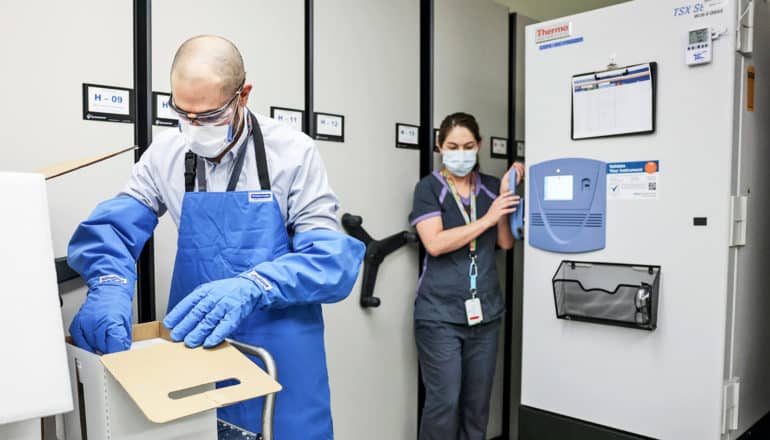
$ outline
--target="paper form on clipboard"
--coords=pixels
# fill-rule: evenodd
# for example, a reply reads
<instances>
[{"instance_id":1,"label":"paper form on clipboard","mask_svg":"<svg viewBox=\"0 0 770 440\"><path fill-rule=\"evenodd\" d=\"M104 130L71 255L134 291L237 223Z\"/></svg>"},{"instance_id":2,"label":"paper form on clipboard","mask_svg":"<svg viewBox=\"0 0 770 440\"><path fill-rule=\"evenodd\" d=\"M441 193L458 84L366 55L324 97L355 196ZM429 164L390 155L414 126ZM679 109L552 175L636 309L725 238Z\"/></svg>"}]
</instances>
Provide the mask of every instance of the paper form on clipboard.
<instances>
[{"instance_id":1,"label":"paper form on clipboard","mask_svg":"<svg viewBox=\"0 0 770 440\"><path fill-rule=\"evenodd\" d=\"M656 63L646 63L605 71L579 75L572 77L572 140L653 132L655 128L655 85Z\"/></svg>"}]
</instances>

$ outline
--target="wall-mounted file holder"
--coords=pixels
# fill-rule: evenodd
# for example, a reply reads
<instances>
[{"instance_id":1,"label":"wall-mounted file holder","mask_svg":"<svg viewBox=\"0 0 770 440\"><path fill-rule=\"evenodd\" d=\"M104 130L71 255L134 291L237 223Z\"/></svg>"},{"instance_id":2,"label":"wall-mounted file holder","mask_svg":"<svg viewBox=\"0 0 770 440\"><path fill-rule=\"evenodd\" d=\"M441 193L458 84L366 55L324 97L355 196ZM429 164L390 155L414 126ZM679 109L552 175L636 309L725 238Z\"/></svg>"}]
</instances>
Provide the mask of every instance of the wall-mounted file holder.
<instances>
[{"instance_id":1,"label":"wall-mounted file holder","mask_svg":"<svg viewBox=\"0 0 770 440\"><path fill-rule=\"evenodd\" d=\"M591 322L649 330L654 330L657 326L657 312L659 297L660 266L570 261L565 260L561 263L552 280L557 319L562 319Z\"/></svg>"}]
</instances>

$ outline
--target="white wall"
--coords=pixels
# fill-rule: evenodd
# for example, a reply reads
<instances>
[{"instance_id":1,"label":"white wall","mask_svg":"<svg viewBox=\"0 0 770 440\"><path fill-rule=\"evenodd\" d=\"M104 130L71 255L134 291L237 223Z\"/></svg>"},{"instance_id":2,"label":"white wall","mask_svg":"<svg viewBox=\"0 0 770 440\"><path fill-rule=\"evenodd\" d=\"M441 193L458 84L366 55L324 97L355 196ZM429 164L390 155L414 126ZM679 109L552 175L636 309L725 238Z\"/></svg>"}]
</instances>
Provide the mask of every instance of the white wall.
<instances>
[{"instance_id":1,"label":"white wall","mask_svg":"<svg viewBox=\"0 0 770 440\"><path fill-rule=\"evenodd\" d=\"M501 178L507 167L506 159L491 158L490 136L508 138L508 9L495 3L463 0L442 0L435 2L434 121L436 129L446 115L460 111L472 114L477 118L483 139L480 155L481 172ZM488 437L493 438L502 433L503 362L504 333L501 329L498 360L491 404ZM505 293L505 252L498 252L498 268L501 280L501 288ZM436 154L434 166L441 167L440 157Z\"/></svg>"},{"instance_id":2,"label":"white wall","mask_svg":"<svg viewBox=\"0 0 770 440\"><path fill-rule=\"evenodd\" d=\"M492 0L497 3L509 8L511 12L516 12L541 20L546 20L604 7L623 2L629 0L571 0L567 1L561 0Z\"/></svg>"},{"instance_id":3,"label":"white wall","mask_svg":"<svg viewBox=\"0 0 770 440\"><path fill-rule=\"evenodd\" d=\"M331 182L341 201L340 215L345 212L363 216L365 229L377 240L408 228L407 216L411 209L413 189L419 174L419 151L395 149L395 122L419 124L419 3L409 0L395 0L384 2L362 2L358 0L325 0L315 4L315 111L345 115L345 143L318 142ZM347 301L324 307L327 330L326 338L336 438L342 440L416 439L417 421L417 362L413 333L413 304L417 273L416 246L409 246L390 255L380 267L375 293L382 301L380 308L364 310L359 306L360 284L356 285Z\"/></svg>"},{"instance_id":4,"label":"white wall","mask_svg":"<svg viewBox=\"0 0 770 440\"><path fill-rule=\"evenodd\" d=\"M132 18L131 2L106 2L94 0L76 2L48 2L42 1L0 2L0 26L3 30L0 42L0 56L4 60L0 91L4 104L0 109L0 157L0 171L32 171L73 159L83 159L133 145L133 124L87 121L82 119L82 82L93 83L132 88ZM86 217L99 201L112 197L121 189L133 162L133 153L124 155L48 182L51 223L55 257L66 256L67 244L78 223ZM64 303L63 312L65 329L84 298L85 290L79 281L62 286ZM4 207L2 213L13 214L13 207Z\"/></svg>"},{"instance_id":5,"label":"white wall","mask_svg":"<svg viewBox=\"0 0 770 440\"><path fill-rule=\"evenodd\" d=\"M506 159L493 159L490 155L490 136L507 138L508 80L508 10L491 2L474 2L466 0L442 0L435 2L434 115L435 128L439 127L444 117L454 112L461 111L473 114L478 119L483 140L480 158L482 172L500 177L507 168ZM440 166L440 159L437 155L436 166Z\"/></svg>"}]
</instances>

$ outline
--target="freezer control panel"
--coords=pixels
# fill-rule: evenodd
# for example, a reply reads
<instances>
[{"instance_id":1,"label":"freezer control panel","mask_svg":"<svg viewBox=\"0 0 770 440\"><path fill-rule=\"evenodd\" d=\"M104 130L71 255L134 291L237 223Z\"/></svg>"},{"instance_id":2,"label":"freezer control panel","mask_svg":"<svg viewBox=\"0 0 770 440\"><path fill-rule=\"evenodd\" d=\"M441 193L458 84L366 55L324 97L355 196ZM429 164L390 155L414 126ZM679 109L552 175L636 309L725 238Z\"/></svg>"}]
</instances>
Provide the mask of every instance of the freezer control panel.
<instances>
[{"instance_id":1,"label":"freezer control panel","mask_svg":"<svg viewBox=\"0 0 770 440\"><path fill-rule=\"evenodd\" d=\"M582 158L561 158L535 164L530 167L528 186L529 190L528 207L529 245L536 248L558 253L581 253L604 249L606 240L606 170L607 164L597 160Z\"/></svg>"},{"instance_id":2,"label":"freezer control panel","mask_svg":"<svg viewBox=\"0 0 770 440\"><path fill-rule=\"evenodd\" d=\"M688 44L686 50L686 63L691 66L710 63L712 60L712 36L711 29L708 27L691 30L688 34Z\"/></svg>"}]
</instances>

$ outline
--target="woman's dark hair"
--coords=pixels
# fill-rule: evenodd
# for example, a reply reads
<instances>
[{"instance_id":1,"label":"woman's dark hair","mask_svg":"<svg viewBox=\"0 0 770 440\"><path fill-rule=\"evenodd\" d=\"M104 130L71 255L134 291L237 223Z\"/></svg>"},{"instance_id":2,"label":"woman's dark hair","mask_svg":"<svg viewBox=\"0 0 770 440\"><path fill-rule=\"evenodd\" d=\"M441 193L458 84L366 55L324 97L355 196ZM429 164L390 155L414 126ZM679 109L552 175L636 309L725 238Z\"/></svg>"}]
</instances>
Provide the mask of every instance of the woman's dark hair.
<instances>
[{"instance_id":1,"label":"woman's dark hair","mask_svg":"<svg viewBox=\"0 0 770 440\"><path fill-rule=\"evenodd\" d=\"M469 130L472 134L477 142L481 143L481 138L479 126L474 116L467 113L459 112L448 115L445 117L440 126L437 140L439 146L442 146L448 135L451 130L456 127L463 127Z\"/></svg>"}]
</instances>

